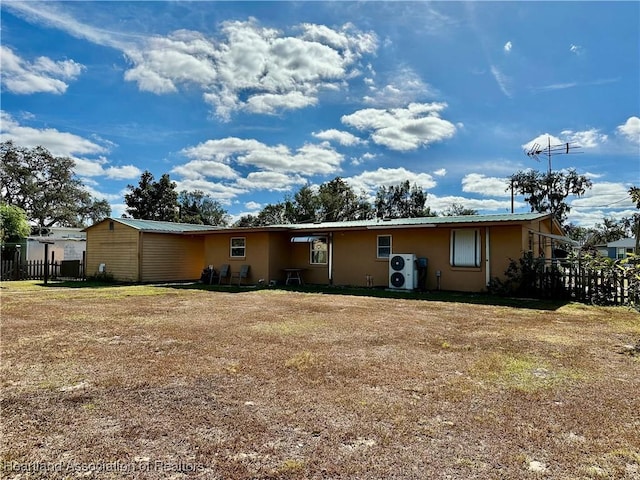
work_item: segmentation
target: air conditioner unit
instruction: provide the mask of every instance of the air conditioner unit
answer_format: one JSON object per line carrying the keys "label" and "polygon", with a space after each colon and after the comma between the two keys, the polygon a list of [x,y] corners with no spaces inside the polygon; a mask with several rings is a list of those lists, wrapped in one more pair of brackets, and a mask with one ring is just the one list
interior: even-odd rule
{"label": "air conditioner unit", "polygon": [[416,258],[416,254],[392,254],[389,258],[389,288],[397,290],[412,290],[417,288],[418,284],[418,275]]}

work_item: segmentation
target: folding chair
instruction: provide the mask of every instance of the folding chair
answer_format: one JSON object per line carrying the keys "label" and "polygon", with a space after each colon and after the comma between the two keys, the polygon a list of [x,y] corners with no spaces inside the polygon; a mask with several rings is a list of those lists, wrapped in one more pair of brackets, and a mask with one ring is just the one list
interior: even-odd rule
{"label": "folding chair", "polygon": [[240,271],[238,272],[233,273],[229,282],[230,283],[234,278],[238,278],[238,284],[240,287],[242,280],[243,279],[247,279],[250,267],[249,265],[241,265]]}
{"label": "folding chair", "polygon": [[218,284],[220,285],[222,281],[222,279],[228,277],[230,272],[230,267],[228,264],[224,264],[220,266],[220,270],[218,274]]}

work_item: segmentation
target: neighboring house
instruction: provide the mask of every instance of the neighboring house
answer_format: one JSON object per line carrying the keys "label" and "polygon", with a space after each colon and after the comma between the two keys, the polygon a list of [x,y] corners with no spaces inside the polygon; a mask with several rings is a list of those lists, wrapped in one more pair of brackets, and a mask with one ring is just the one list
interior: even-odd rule
{"label": "neighboring house", "polygon": [[636,240],[633,238],[627,238],[607,243],[606,247],[607,251],[606,255],[610,258],[615,259],[619,259],[626,258],[630,254],[638,253],[635,250]]}
{"label": "neighboring house", "polygon": [[106,219],[86,229],[87,237],[87,275],[97,272],[101,264],[115,279],[146,282],[199,279],[204,266],[212,265],[217,269],[223,264],[229,264],[232,272],[238,272],[243,264],[250,265],[249,283],[285,282],[286,269],[300,269],[304,283],[315,284],[389,287],[390,283],[390,258],[398,254],[406,254],[425,259],[427,264],[424,288],[463,291],[483,291],[492,277],[503,277],[510,260],[520,258],[524,252],[531,251],[537,257],[549,257],[557,245],[566,241],[560,226],[549,214],[518,214],[436,217],[278,225],[252,228],[227,228],[125,219]]}
{"label": "neighboring house", "polygon": [[53,262],[59,262],[65,260],[83,260],[83,256],[86,249],[86,234],[81,228],[61,227],[50,227],[43,230],[40,235],[32,235],[28,237],[21,243],[22,249],[22,258],[28,262],[33,261],[43,261],[45,249],[43,241],[50,243],[48,247],[49,256],[48,261]]}

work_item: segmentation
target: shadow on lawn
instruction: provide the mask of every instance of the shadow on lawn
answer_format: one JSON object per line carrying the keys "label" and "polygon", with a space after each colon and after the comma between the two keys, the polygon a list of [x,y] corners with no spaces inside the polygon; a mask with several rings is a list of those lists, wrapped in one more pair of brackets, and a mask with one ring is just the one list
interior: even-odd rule
{"label": "shadow on lawn", "polygon": [[280,285],[275,287],[259,286],[209,285],[199,283],[192,283],[188,284],[174,284],[162,286],[180,289],[195,289],[209,291],[215,291],[231,293],[238,293],[263,289],[333,295],[339,295],[362,296],[378,298],[403,299],[422,301],[432,301],[514,307],[541,310],[555,310],[569,303],[569,300],[504,297],[485,293],[470,293],[464,292],[442,291],[411,292],[395,291],[380,287],[365,288],[361,287],[315,285],[295,286],[284,286]]}
{"label": "shadow on lawn", "polygon": [[43,286],[53,288],[100,288],[129,287],[137,285],[153,286],[183,290],[199,290],[215,292],[236,293],[243,293],[259,290],[274,290],[332,295],[340,295],[361,296],[378,298],[401,299],[421,301],[434,301],[482,305],[503,306],[541,310],[555,310],[571,302],[567,300],[562,300],[504,297],[483,293],[475,293],[443,291],[409,292],[388,290],[380,287],[367,288],[359,287],[315,285],[295,286],[277,286],[273,287],[250,285],[209,285],[198,282],[184,282],[153,284],[146,284],[88,281],[63,281],[61,282],[51,282]]}

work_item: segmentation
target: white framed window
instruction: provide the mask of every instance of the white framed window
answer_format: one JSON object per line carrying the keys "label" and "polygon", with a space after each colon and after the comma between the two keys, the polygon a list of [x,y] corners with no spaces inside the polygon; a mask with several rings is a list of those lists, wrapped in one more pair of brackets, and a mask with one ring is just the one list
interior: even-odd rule
{"label": "white framed window", "polygon": [[310,244],[310,264],[327,264],[328,252],[328,245],[326,237],[319,237],[314,239]]}
{"label": "white framed window", "polygon": [[392,250],[392,235],[377,235],[377,258],[389,258],[391,254]]}
{"label": "white framed window", "polygon": [[451,231],[450,252],[450,264],[455,267],[480,267],[481,257],[481,252],[480,233],[478,229],[455,229]]}
{"label": "white framed window", "polygon": [[230,257],[246,257],[246,237],[232,237],[230,240]]}

